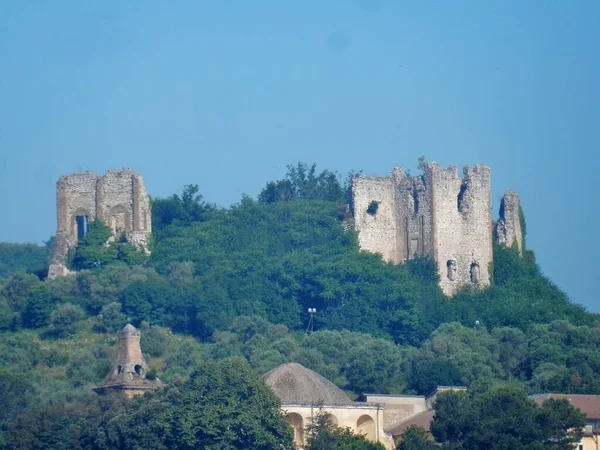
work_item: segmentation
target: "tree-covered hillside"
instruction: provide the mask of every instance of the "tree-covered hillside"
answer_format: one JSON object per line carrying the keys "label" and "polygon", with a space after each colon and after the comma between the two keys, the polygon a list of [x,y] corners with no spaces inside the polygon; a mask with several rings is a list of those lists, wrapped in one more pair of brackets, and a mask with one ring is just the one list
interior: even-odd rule
{"label": "tree-covered hillside", "polygon": [[21,271],[43,271],[47,266],[53,239],[44,244],[46,245],[37,245],[32,243],[24,244],[15,244],[0,242],[0,278],[7,278]]}
{"label": "tree-covered hillside", "polygon": [[[3,255],[2,266],[23,268],[19,273],[0,272],[0,385],[11,387],[5,390],[7,408],[0,419],[0,427],[8,428],[21,415],[59,401],[76,404],[94,395],[89,388],[102,380],[115,354],[116,331],[129,320],[142,329],[142,344],[155,374],[168,383],[187,378],[200,361],[242,358],[259,374],[288,361],[296,361],[324,375],[349,392],[424,393],[437,385],[463,384],[477,391],[501,384],[514,384],[533,392],[600,393],[600,328],[596,317],[574,303],[541,273],[531,250],[520,256],[515,249],[494,246],[493,286],[484,290],[464,290],[450,300],[438,289],[434,262],[424,257],[399,266],[383,262],[379,256],[359,251],[355,233],[344,224],[350,215],[346,187],[335,173],[299,164],[290,168],[285,179],[268,183],[256,200],[246,196],[227,209],[206,202],[193,184],[168,198],[152,199],[153,232],[152,255],[148,258],[121,242],[102,247],[94,233],[106,233],[101,224],[92,228],[72,257],[72,267],[82,269],[72,276],[48,280],[31,271],[38,268],[40,255],[18,246]],[[315,332],[306,336],[308,307],[317,308]]]}

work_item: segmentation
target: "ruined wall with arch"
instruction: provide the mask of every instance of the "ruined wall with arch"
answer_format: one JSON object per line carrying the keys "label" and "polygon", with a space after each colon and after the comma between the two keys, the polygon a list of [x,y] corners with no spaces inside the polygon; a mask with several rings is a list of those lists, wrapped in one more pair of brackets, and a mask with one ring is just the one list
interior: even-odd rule
{"label": "ruined wall with arch", "polygon": [[292,412],[287,414],[286,415],[289,424],[292,428],[294,432],[294,443],[297,447],[301,447],[304,443],[304,433],[306,425],[303,418],[300,414]]}
{"label": "ruined wall with arch", "polygon": [[141,175],[129,168],[118,171],[109,169],[102,177],[91,172],[78,173],[61,176],[57,183],[57,229],[55,242],[50,260],[49,279],[69,272],[65,264],[68,250],[77,247],[78,240],[87,232],[87,224],[99,219],[105,222],[111,229],[115,238],[123,234],[128,241],[148,252],[148,239],[151,229],[150,201]]}
{"label": "ruined wall with arch", "polygon": [[325,405],[320,407],[315,405],[282,405],[281,408],[294,432],[294,439],[296,446],[300,447],[306,443],[306,428],[319,413],[324,414],[326,419],[332,424],[341,427],[349,427],[353,432],[364,434],[370,441],[382,443],[388,449],[395,449],[393,439],[384,430],[384,410],[381,404],[352,402],[346,405]]}

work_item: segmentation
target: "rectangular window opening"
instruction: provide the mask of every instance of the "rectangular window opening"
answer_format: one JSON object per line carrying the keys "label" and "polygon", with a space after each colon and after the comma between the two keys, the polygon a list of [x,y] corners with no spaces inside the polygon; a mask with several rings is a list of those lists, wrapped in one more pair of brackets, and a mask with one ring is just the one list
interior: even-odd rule
{"label": "rectangular window opening", "polygon": [[80,239],[84,237],[88,234],[88,216],[78,216],[76,217],[77,229],[77,233],[78,239]]}

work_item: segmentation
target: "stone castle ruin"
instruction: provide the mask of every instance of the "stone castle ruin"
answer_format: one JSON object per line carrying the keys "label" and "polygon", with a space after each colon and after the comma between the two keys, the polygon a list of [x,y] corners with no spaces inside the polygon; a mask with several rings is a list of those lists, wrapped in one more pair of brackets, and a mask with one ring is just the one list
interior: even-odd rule
{"label": "stone castle ruin", "polygon": [[150,201],[141,175],[131,169],[127,168],[120,171],[109,170],[102,177],[90,172],[85,172],[61,176],[57,183],[57,232],[51,256],[48,277],[52,278],[70,273],[66,266],[67,252],[76,247],[79,239],[87,235],[89,222],[99,219],[102,220],[110,227],[115,238],[125,235],[127,241],[148,252],[148,239],[151,232],[151,224]]}
{"label": "stone castle ruin", "polygon": [[[493,261],[493,223],[491,213],[491,172],[489,166],[479,165],[464,168],[462,178],[456,167],[443,168],[436,163],[423,163],[423,176],[409,177],[397,166],[388,177],[359,177],[352,180],[352,204],[354,224],[358,234],[360,248],[375,253],[380,253],[384,260],[398,264],[419,256],[431,256],[437,264],[441,290],[450,296],[466,285],[487,286],[490,282],[489,264]],[[521,252],[523,246],[519,210],[519,198],[515,192],[510,191],[503,197],[497,229],[498,241],[509,246],[515,243]]]}

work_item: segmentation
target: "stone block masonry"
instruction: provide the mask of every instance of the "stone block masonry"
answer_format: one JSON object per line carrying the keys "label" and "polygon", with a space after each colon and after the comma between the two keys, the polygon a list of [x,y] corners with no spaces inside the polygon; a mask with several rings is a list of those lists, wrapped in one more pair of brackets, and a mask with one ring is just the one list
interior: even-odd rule
{"label": "stone block masonry", "polygon": [[[447,295],[452,295],[465,285],[486,286],[490,284],[489,266],[493,259],[491,200],[491,172],[489,167],[482,165],[464,167],[462,177],[455,166],[444,168],[433,162],[424,164],[422,176],[408,177],[401,168],[395,168],[389,177],[362,177],[352,180],[352,197],[355,227],[359,233],[359,244],[361,249],[381,254],[384,260],[400,264],[417,256],[431,256],[437,264],[441,290]],[[507,193],[509,199],[504,207],[506,228],[510,231],[503,242],[521,239],[514,230],[521,228],[514,223],[518,218],[518,204],[515,217],[513,197]]]}
{"label": "stone block masonry", "polygon": [[66,260],[68,251],[76,247],[79,239],[86,235],[89,222],[98,219],[103,220],[111,229],[114,237],[125,235],[128,241],[148,252],[148,240],[151,230],[150,201],[144,185],[142,176],[131,169],[127,168],[120,171],[109,170],[102,177],[90,172],[85,172],[61,176],[57,183],[57,229],[55,241],[51,256],[48,278],[67,274]]}

